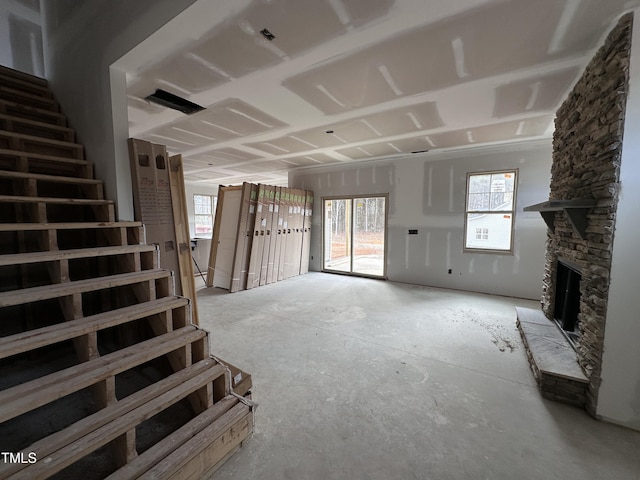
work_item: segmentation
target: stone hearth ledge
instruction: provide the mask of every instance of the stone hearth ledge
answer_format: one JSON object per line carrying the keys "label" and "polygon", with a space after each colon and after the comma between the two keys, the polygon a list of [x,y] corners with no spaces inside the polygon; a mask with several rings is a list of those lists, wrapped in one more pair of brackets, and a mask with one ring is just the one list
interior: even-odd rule
{"label": "stone hearth ledge", "polygon": [[517,319],[517,325],[523,340],[531,368],[538,384],[539,389],[544,397],[583,408],[585,405],[588,386],[588,381],[577,361],[576,354],[566,338],[555,324],[545,317],[542,311],[526,308],[516,307]]}

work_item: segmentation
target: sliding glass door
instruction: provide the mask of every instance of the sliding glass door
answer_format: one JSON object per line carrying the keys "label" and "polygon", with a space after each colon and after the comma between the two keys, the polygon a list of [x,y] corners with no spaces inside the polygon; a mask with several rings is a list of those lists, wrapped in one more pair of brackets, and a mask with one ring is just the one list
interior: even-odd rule
{"label": "sliding glass door", "polygon": [[354,197],[328,198],[324,199],[323,229],[324,233],[324,252],[323,265],[325,271],[380,277],[385,277],[386,253],[386,196],[373,196],[371,197]]}

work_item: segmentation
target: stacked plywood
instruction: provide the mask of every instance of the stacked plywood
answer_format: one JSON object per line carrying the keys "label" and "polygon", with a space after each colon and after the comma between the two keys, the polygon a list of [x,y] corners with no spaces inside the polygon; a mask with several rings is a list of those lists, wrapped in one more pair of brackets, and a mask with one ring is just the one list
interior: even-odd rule
{"label": "stacked plywood", "polygon": [[0,337],[0,427],[0,478],[22,479],[50,478],[201,478],[217,467],[252,431],[252,406],[245,396],[250,387],[250,376],[210,356],[208,333],[193,324],[189,299],[175,295],[173,272],[160,268],[158,247],[144,243],[144,226],[139,222],[116,222],[113,202],[104,199],[102,182],[93,178],[93,170],[43,80],[0,67]]}
{"label": "stacked plywood", "polygon": [[245,183],[241,186],[220,186],[207,280],[207,285],[225,288],[231,292],[258,287],[308,272],[313,192],[304,190],[258,184]]}

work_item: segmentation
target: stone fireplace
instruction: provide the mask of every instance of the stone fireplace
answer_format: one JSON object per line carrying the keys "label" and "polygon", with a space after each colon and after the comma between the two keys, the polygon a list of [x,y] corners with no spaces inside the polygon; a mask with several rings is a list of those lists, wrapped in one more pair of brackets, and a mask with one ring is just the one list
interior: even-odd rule
{"label": "stone fireplace", "polygon": [[575,357],[587,380],[585,409],[595,416],[601,371],[611,265],[613,234],[616,220],[625,111],[628,92],[632,21],[632,14],[626,14],[610,33],[557,113],[553,144],[553,156],[549,201],[527,209],[540,211],[549,227],[547,240],[542,301],[542,311],[548,320],[559,319],[575,351]]}

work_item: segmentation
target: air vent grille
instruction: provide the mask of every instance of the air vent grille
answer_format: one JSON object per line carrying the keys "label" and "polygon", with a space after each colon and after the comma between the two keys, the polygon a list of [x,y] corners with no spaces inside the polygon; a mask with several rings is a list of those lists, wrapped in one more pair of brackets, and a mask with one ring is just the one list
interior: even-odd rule
{"label": "air vent grille", "polygon": [[171,93],[161,89],[156,89],[155,93],[144,98],[148,101],[165,107],[177,110],[188,115],[198,112],[206,108]]}

